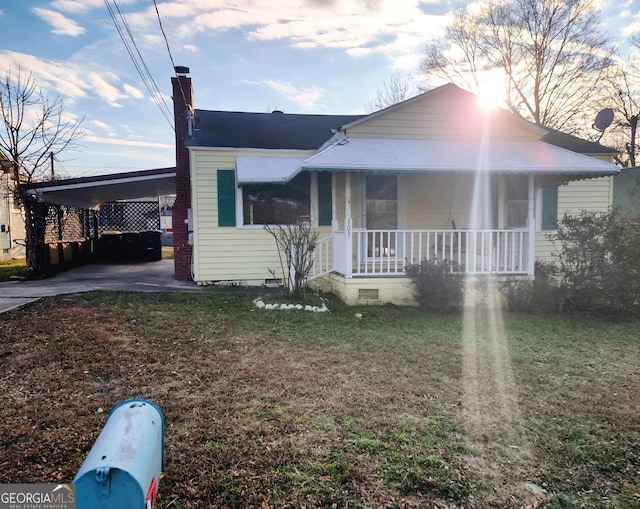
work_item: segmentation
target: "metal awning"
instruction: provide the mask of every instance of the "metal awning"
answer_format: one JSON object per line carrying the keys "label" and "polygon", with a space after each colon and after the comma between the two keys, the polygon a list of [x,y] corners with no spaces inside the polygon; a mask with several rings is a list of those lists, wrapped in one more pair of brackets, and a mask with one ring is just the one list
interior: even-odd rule
{"label": "metal awning", "polygon": [[91,208],[101,203],[120,200],[128,200],[176,194],[175,168],[161,168],[155,169],[88,177],[52,181],[33,184],[30,191],[38,196],[41,201],[53,204],[71,206],[81,208]]}
{"label": "metal awning", "polygon": [[539,141],[511,140],[505,141],[457,140],[436,140],[344,138],[303,162],[300,169],[308,171],[356,171],[397,173],[402,172],[474,173],[481,169],[493,173],[521,173],[525,174],[603,176],[618,174],[620,170],[612,164]]}
{"label": "metal awning", "polygon": [[236,162],[238,185],[265,183],[285,183],[292,179],[300,170],[300,166],[305,160],[305,158],[293,157],[294,158],[278,157],[238,157]]}

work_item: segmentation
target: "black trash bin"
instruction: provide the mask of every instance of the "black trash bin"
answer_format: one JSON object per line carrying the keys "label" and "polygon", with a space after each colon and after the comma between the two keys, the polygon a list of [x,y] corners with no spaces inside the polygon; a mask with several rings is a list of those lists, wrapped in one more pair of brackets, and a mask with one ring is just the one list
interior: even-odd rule
{"label": "black trash bin", "polygon": [[122,233],[121,243],[122,261],[127,262],[134,262],[139,261],[139,246],[140,236],[139,232],[131,231],[127,231]]}
{"label": "black trash bin", "polygon": [[162,259],[162,241],[161,237],[162,233],[160,230],[147,230],[139,233],[139,256],[142,261],[157,261]]}
{"label": "black trash bin", "polygon": [[117,262],[122,260],[122,250],[121,246],[122,236],[122,232],[118,231],[104,231],[100,237],[100,257],[103,262]]}

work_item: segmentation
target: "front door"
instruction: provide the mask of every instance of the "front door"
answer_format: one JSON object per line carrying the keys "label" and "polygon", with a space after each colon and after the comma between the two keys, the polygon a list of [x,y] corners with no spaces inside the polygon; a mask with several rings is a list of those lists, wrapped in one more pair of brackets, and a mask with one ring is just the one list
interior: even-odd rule
{"label": "front door", "polygon": [[386,232],[369,232],[367,241],[368,245],[367,254],[374,257],[395,255],[395,231],[398,225],[398,184],[396,176],[366,176],[366,191],[366,230],[386,230]]}

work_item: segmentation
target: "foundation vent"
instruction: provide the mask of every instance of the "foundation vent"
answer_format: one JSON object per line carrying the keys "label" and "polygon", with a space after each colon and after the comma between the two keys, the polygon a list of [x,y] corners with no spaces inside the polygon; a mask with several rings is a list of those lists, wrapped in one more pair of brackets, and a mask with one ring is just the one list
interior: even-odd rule
{"label": "foundation vent", "polygon": [[379,289],[360,288],[359,290],[358,288],[358,299],[361,300],[378,300],[379,298]]}

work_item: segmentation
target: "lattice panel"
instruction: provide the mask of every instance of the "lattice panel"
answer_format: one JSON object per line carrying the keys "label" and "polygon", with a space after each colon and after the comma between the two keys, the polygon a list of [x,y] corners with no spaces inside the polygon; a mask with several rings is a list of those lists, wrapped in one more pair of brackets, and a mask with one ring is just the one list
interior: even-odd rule
{"label": "lattice panel", "polygon": [[101,204],[98,219],[98,229],[100,233],[107,231],[137,231],[160,230],[160,220],[159,205],[157,201],[155,202],[143,201],[145,202],[110,202]]}
{"label": "lattice panel", "polygon": [[45,243],[54,243],[60,241],[76,241],[89,238],[97,237],[97,232],[95,231],[93,217],[94,212],[89,210],[59,205],[54,206],[52,204],[49,208],[46,220]]}

